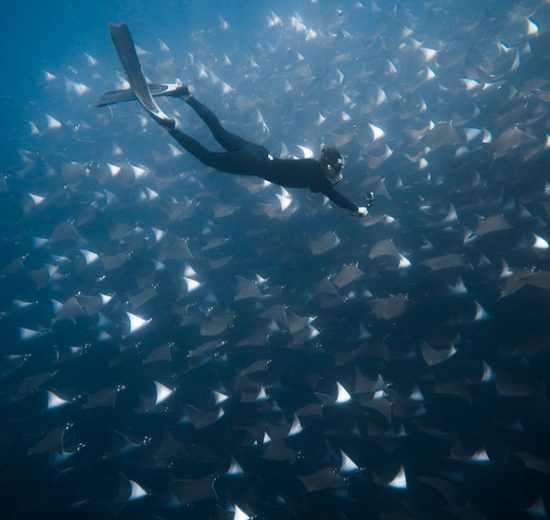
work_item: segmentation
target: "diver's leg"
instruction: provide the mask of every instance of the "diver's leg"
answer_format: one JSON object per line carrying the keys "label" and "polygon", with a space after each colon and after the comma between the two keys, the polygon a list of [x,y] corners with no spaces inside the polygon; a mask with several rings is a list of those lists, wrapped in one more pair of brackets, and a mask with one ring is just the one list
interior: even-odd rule
{"label": "diver's leg", "polygon": [[191,95],[179,95],[188,104],[189,104],[207,125],[218,143],[229,152],[233,152],[241,150],[245,147],[248,141],[243,138],[232,133],[223,128],[223,127],[213,112]]}
{"label": "diver's leg", "polygon": [[250,158],[246,152],[213,152],[208,150],[193,138],[176,129],[168,130],[171,136],[186,150],[205,165],[224,172],[238,174],[253,174],[248,172],[247,164]]}
{"label": "diver's leg", "polygon": [[162,112],[152,97],[144,77],[135,49],[131,35],[125,23],[122,23],[118,26],[109,23],[109,31],[116,50],[129,82],[136,96],[143,107],[151,116],[155,121],[169,129],[175,128],[175,121]]}
{"label": "diver's leg", "polygon": [[207,160],[208,155],[212,153],[197,141],[193,138],[182,132],[176,129],[168,130],[170,134],[185,150],[205,164],[205,160]]}

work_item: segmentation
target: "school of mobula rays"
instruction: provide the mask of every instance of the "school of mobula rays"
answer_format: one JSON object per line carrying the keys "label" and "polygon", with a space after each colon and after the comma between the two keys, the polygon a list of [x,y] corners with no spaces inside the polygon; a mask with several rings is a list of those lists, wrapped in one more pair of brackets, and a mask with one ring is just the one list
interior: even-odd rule
{"label": "school of mobula rays", "polygon": [[[139,57],[153,93],[181,80],[234,131],[284,157],[312,157],[323,143],[339,148],[347,162],[340,191],[364,206],[371,190],[377,199],[367,218],[354,219],[322,195],[303,190],[286,190],[255,177],[224,174],[205,167],[174,144],[134,101],[103,107],[91,106],[104,91],[129,88],[111,46],[105,56],[73,56],[74,68],[47,71],[39,85],[42,101],[28,109],[30,131],[11,140],[0,180],[2,240],[1,295],[0,472],[3,518],[128,518],[419,519],[546,518],[550,486],[548,374],[550,259],[549,103],[550,5],[545,1],[500,12],[452,18],[443,6],[397,4],[387,12],[373,4],[325,12],[315,4],[286,18],[270,12],[253,48],[239,48],[239,32],[233,33],[234,48],[215,51],[209,42],[234,30],[222,19],[220,28],[144,50],[143,35],[133,31]],[[212,149],[217,149],[204,124],[179,99],[154,97],[163,111]],[[378,29],[360,34],[354,28],[363,20]]]}

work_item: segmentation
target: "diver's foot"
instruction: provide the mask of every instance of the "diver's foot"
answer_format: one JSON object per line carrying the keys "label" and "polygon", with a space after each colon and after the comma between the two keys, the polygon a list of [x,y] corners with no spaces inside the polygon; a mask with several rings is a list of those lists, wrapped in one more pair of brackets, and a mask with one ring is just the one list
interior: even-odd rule
{"label": "diver's foot", "polygon": [[186,101],[191,97],[191,95],[187,85],[180,83],[178,84],[177,84],[175,88],[168,93],[166,94],[174,97],[178,97]]}
{"label": "diver's foot", "polygon": [[161,116],[156,113],[152,110],[147,110],[151,117],[159,124],[165,127],[168,131],[174,130],[175,126],[175,120],[164,115],[164,117]]}

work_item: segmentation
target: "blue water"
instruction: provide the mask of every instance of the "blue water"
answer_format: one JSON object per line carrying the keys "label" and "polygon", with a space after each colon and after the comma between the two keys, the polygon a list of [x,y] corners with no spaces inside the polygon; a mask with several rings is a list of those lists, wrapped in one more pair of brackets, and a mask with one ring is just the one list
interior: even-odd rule
{"label": "blue water", "polygon": [[[363,2],[168,2],[11,3],[0,7],[0,242],[0,500],[3,518],[270,518],[511,519],[545,518],[550,499],[548,430],[548,327],[550,102],[547,52],[550,10],[544,2]],[[368,216],[360,220],[319,194],[262,183],[262,179],[219,173],[202,165],[153,122],[135,101],[106,107],[91,106],[104,91],[123,88],[123,74],[107,26],[125,21],[132,33],[146,77],[154,83],[184,81],[229,130],[268,148],[275,157],[319,158],[321,144],[337,146],[345,157],[344,181],[335,188],[359,206],[366,206],[369,191],[376,195]],[[200,118],[181,100],[159,99],[159,104],[184,130],[212,150],[221,150]]]}

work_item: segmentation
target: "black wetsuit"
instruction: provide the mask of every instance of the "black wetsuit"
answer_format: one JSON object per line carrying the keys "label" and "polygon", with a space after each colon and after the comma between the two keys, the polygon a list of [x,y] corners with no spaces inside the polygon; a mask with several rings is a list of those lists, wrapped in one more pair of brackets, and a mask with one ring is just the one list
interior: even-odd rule
{"label": "black wetsuit", "polygon": [[204,164],[217,170],[234,174],[258,176],[268,181],[281,186],[291,188],[310,188],[313,193],[322,193],[339,206],[354,212],[358,212],[358,206],[336,191],[324,173],[323,169],[317,160],[311,159],[282,159],[274,158],[265,147],[248,141],[224,129],[214,113],[193,97],[189,97],[186,101],[195,111],[207,125],[218,143],[228,151],[224,152],[213,152],[208,150],[193,138],[176,129],[168,131],[176,141],[190,153]]}

